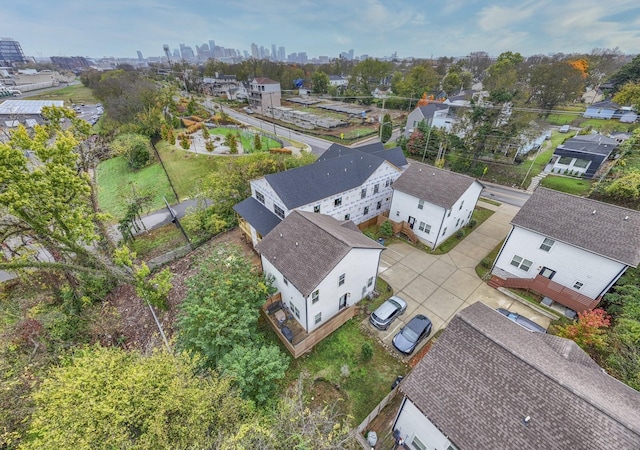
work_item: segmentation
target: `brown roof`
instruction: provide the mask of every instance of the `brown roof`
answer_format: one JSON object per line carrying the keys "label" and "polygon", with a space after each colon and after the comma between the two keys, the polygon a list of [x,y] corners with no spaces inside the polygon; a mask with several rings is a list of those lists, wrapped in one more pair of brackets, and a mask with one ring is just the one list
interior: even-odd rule
{"label": "brown roof", "polygon": [[[640,448],[640,393],[606,374],[573,343],[558,337],[530,332],[478,302],[461,311],[451,322],[433,347],[401,384],[401,390],[459,449],[561,449]],[[528,415],[531,421],[525,425],[522,420]]]}
{"label": "brown roof", "polygon": [[306,298],[341,260],[354,248],[367,248],[380,250],[384,248],[375,241],[362,234],[351,222],[340,222],[330,216],[309,212],[293,211],[263,239],[256,247],[263,257],[269,260]]}
{"label": "brown roof", "polygon": [[537,188],[513,219],[512,224],[588,251],[634,267],[640,265],[640,211],[633,210],[544,188]]}
{"label": "brown roof", "polygon": [[468,176],[445,170],[439,169],[433,166],[413,161],[399,178],[394,183],[392,188],[446,209],[450,209],[465,191],[477,180]]}

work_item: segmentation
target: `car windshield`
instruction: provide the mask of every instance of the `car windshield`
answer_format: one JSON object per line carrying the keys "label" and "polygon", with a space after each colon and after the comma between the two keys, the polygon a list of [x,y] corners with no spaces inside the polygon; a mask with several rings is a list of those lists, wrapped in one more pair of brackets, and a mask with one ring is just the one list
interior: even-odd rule
{"label": "car windshield", "polygon": [[418,334],[413,330],[407,326],[403,329],[402,334],[408,341],[413,342],[417,341],[418,337]]}

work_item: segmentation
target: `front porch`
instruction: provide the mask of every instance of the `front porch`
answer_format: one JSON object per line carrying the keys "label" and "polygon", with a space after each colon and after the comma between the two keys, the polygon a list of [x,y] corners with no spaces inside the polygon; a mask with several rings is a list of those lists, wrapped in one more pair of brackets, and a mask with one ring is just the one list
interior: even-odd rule
{"label": "front porch", "polygon": [[335,316],[309,334],[294,317],[288,308],[282,301],[281,294],[277,293],[266,301],[261,310],[261,312],[274,330],[276,334],[283,344],[292,355],[296,359],[312,350],[314,346],[337,329],[347,321],[355,316],[357,312],[357,305],[346,308],[341,311]]}

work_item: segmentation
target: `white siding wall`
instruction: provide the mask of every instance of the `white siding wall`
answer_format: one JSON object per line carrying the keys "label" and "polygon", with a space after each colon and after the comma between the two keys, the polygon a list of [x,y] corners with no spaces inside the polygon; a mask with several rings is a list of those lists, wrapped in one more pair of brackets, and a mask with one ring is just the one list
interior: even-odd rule
{"label": "white siding wall", "polygon": [[[577,292],[594,299],[603,291],[626,265],[575,247],[556,241],[548,253],[539,248],[545,237],[539,234],[515,226],[504,246],[495,266],[520,278],[535,278],[542,268],[546,267],[557,272],[551,280],[572,289],[577,281],[584,284]],[[527,272],[510,264],[515,254],[533,262],[531,267]]]}
{"label": "white siding wall", "polygon": [[408,138],[416,128],[419,122],[425,119],[424,116],[418,107],[411,112],[407,118],[404,135]]}
{"label": "white siding wall", "polygon": [[[420,199],[399,191],[394,191],[390,213],[390,219],[396,221],[408,221],[409,216],[416,218],[413,230],[417,237],[432,248],[440,244],[468,223],[481,191],[482,187],[479,182],[474,182],[456,202],[450,211],[425,201],[422,209],[418,209]],[[430,226],[429,232],[420,230],[422,222]]]}
{"label": "white siding wall", "polygon": [[[319,300],[316,304],[312,304],[312,295],[305,299],[295,286],[290,281],[285,285],[283,276],[266,258],[261,257],[263,268],[265,275],[269,274],[275,276],[274,285],[281,294],[283,302],[288,306],[292,304],[299,310],[300,318],[296,317],[306,331],[310,332],[325,323],[339,312],[339,299],[345,294],[350,294],[347,298],[347,307],[357,303],[374,289],[381,249],[352,249],[336,266],[317,287],[319,294]],[[339,278],[340,274],[345,274],[345,283],[339,287]],[[321,312],[321,321],[316,325],[315,316]],[[371,286],[367,285],[370,278],[373,278]]]}
{"label": "white siding wall", "polygon": [[[391,185],[401,174],[400,170],[385,161],[361,186],[306,205],[301,206],[295,209],[302,211],[314,212],[314,207],[320,205],[320,213],[331,216],[340,221],[345,220],[345,216],[349,213],[349,219],[358,224],[375,217],[385,211],[389,211],[393,191]],[[341,198],[342,201],[340,206],[335,206],[335,199]],[[362,198],[361,193],[362,189],[367,189],[366,197]],[[375,184],[378,184],[378,193],[374,194]],[[367,215],[364,211],[365,206],[369,208]],[[380,209],[376,208],[380,201]]]}
{"label": "white siding wall", "polygon": [[420,411],[408,398],[404,403],[396,423],[396,427],[400,432],[401,436],[405,441],[406,448],[416,448],[411,445],[414,438],[416,437],[425,445],[428,450],[446,450],[451,443]]}
{"label": "white siding wall", "polygon": [[[351,250],[345,257],[325,278],[318,286],[319,294],[319,300],[314,306],[311,294],[307,300],[309,320],[308,333],[325,323],[339,312],[339,298],[348,293],[347,302],[347,307],[356,304],[365,296],[374,290],[379,260],[382,249],[356,249]],[[345,283],[339,287],[339,278],[341,274],[345,274]],[[315,325],[315,315],[321,312],[321,321]],[[370,278],[373,278],[371,285],[367,285]]]}
{"label": "white siding wall", "polygon": [[275,214],[274,205],[276,205],[283,209],[285,213],[285,218],[289,213],[289,211],[276,193],[271,187],[265,178],[259,178],[250,182],[251,189],[251,193],[252,197],[257,198],[256,192],[260,192],[264,197],[265,200],[264,205],[267,209]]}

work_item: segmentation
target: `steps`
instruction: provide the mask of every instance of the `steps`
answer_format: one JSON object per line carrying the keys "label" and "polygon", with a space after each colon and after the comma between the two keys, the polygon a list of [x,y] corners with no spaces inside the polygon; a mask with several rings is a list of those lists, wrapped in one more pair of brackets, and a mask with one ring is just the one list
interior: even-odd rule
{"label": "steps", "polygon": [[530,185],[528,186],[527,191],[532,193],[535,189],[540,183],[542,179],[546,177],[548,173],[543,171],[531,179]]}

